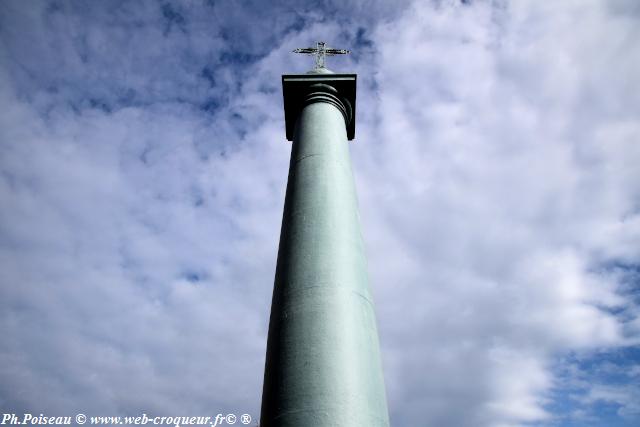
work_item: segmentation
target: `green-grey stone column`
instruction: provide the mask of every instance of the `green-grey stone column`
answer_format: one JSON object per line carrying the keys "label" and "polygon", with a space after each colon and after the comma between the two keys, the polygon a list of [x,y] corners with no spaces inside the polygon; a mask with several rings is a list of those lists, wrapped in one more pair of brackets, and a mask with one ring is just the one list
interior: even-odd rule
{"label": "green-grey stone column", "polygon": [[[366,257],[360,229],[355,187],[350,162],[348,142],[348,127],[353,132],[353,115],[355,104],[355,75],[298,75],[297,84],[285,89],[285,107],[292,126],[293,142],[273,296],[268,338],[260,427],[380,427],[389,425],[374,308],[368,284]],[[350,101],[342,92],[340,76],[352,76],[353,93]]]}

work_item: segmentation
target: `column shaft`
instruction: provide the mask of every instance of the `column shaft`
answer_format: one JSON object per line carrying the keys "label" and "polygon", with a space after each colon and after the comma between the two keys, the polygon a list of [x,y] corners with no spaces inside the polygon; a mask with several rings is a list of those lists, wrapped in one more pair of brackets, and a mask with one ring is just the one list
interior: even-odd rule
{"label": "column shaft", "polygon": [[388,427],[388,419],[374,310],[368,283],[365,253],[360,229],[355,187],[351,169],[344,113],[334,104],[320,101],[303,106],[296,122],[279,248],[268,340],[260,427],[360,427]]}

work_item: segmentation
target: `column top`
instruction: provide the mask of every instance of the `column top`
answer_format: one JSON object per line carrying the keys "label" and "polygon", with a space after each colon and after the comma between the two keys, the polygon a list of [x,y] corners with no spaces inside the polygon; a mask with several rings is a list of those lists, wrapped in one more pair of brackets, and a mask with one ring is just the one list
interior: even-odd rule
{"label": "column top", "polygon": [[282,75],[282,79],[284,103],[286,135],[288,141],[293,140],[294,129],[296,120],[300,111],[303,106],[303,102],[311,86],[315,84],[324,84],[333,87],[337,92],[337,94],[342,100],[350,105],[352,118],[346,125],[347,136],[348,140],[353,140],[355,135],[356,90],[356,86],[357,74],[336,74],[329,71],[321,73],[317,72],[302,74],[292,74]]}

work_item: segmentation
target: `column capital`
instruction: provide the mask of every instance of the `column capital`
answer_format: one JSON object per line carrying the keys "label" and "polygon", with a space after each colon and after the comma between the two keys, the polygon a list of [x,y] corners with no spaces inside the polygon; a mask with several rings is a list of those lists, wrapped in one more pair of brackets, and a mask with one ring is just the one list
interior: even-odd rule
{"label": "column capital", "polygon": [[293,140],[295,124],[300,111],[304,106],[314,102],[327,102],[336,106],[344,116],[348,140],[354,139],[355,133],[356,89],[357,74],[332,74],[300,74],[282,75],[286,133],[287,140]]}

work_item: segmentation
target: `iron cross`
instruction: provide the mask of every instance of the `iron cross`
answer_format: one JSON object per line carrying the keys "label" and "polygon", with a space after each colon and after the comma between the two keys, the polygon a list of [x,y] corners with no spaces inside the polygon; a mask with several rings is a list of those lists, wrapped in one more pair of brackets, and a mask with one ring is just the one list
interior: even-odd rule
{"label": "iron cross", "polygon": [[325,42],[317,42],[316,47],[300,48],[293,50],[294,53],[299,53],[311,55],[315,55],[315,69],[325,68],[325,57],[340,54],[347,54],[351,52],[349,50],[341,49],[336,49],[330,48],[326,46]]}

